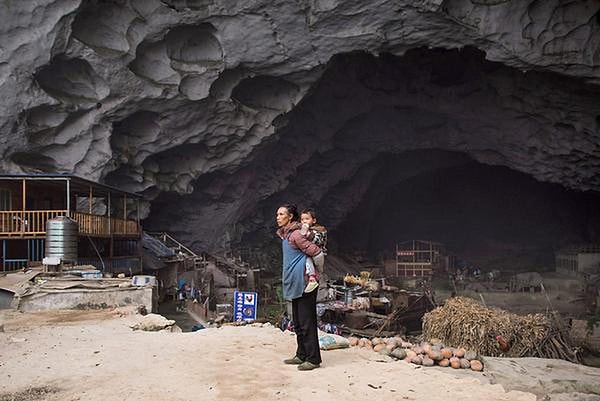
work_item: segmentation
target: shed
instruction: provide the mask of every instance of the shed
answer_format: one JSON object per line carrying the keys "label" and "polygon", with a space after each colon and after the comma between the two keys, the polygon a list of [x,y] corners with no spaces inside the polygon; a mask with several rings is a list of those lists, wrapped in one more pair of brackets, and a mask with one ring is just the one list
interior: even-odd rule
{"label": "shed", "polygon": [[569,275],[592,274],[600,273],[600,244],[589,244],[585,245],[574,245],[564,248],[557,252],[555,256],[556,262],[556,271],[560,273]]}

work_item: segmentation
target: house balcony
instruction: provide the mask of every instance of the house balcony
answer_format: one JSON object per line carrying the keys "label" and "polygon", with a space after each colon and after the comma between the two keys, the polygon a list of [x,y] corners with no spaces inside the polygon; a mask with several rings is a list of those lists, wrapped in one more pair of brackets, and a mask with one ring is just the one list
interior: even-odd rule
{"label": "house balcony", "polygon": [[137,220],[123,219],[75,211],[61,210],[15,210],[13,211],[0,211],[0,239],[37,238],[44,238],[46,234],[46,223],[49,219],[60,216],[68,216],[78,223],[78,231],[80,236],[100,237],[111,238],[109,237],[139,238],[141,233],[141,227]]}

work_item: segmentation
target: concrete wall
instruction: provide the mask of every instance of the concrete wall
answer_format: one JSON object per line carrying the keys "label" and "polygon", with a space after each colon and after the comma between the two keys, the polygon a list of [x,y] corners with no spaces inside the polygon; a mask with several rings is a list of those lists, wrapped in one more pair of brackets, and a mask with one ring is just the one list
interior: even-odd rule
{"label": "concrete wall", "polygon": [[556,271],[562,274],[571,275],[577,275],[577,270],[578,262],[577,255],[573,254],[556,254]]}
{"label": "concrete wall", "polygon": [[585,284],[580,278],[576,277],[551,277],[543,276],[543,282],[544,286],[547,291],[563,291],[568,292],[574,294],[582,294],[585,288]]}
{"label": "concrete wall", "polygon": [[154,271],[148,274],[155,274],[158,280],[160,281],[163,288],[176,287],[177,285],[177,264],[173,263],[167,263],[165,268]]}
{"label": "concrete wall", "polygon": [[[480,294],[484,297],[485,302],[488,307],[498,307],[516,314],[539,313],[544,313],[550,306],[544,294],[539,292],[535,293],[483,292],[467,291],[463,291],[458,295],[466,296],[481,302]],[[548,290],[548,294],[551,304],[551,309],[554,309],[563,314],[572,315],[580,314],[583,306],[575,301],[580,297],[580,293],[571,293],[567,291],[552,291]],[[438,303],[448,299],[450,295],[450,290],[436,290],[435,298]]]}
{"label": "concrete wall", "polygon": [[230,277],[221,270],[217,268],[213,262],[208,262],[205,271],[212,274],[214,278],[215,287],[228,287],[235,286],[235,279]]}
{"label": "concrete wall", "polygon": [[0,309],[10,309],[12,304],[13,298],[14,293],[6,290],[0,289]]}
{"label": "concrete wall", "polygon": [[580,253],[578,256],[578,271],[582,273],[594,273],[598,272],[600,264],[600,253]]}
{"label": "concrete wall", "polygon": [[144,305],[148,311],[153,310],[153,287],[131,287],[129,288],[121,288],[93,290],[87,289],[76,289],[47,292],[39,292],[32,295],[21,298],[18,304],[18,310],[25,311],[56,310],[59,309],[86,309],[105,308],[117,306],[138,305]]}
{"label": "concrete wall", "polygon": [[205,308],[203,304],[197,303],[192,302],[188,300],[186,303],[186,307],[190,315],[195,319],[201,322],[205,322],[216,317],[215,313],[210,311],[206,308]]}

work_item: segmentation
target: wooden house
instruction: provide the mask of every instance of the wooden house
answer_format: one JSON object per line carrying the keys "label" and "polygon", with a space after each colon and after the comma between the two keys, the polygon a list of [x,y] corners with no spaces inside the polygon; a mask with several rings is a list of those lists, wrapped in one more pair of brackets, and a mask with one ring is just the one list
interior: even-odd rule
{"label": "wooden house", "polygon": [[582,245],[574,245],[566,247],[555,253],[556,267],[556,271],[566,275],[576,276],[598,274],[600,273],[600,244],[586,244]]}
{"label": "wooden house", "polygon": [[47,219],[66,215],[78,223],[78,255],[77,264],[91,264],[104,271],[137,273],[141,271],[142,267],[140,246],[141,230],[139,219],[139,195],[72,175],[64,174],[2,174],[0,178],[0,254],[3,272],[41,263],[44,256]]}
{"label": "wooden house", "polygon": [[436,270],[441,269],[445,247],[443,244],[431,241],[414,240],[397,243],[395,263],[385,263],[385,273],[387,277],[417,278],[422,277],[431,277]]}

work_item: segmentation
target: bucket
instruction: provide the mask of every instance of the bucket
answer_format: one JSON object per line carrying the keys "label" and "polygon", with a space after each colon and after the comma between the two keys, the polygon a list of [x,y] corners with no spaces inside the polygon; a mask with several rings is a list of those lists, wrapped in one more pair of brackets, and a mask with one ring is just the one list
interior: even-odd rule
{"label": "bucket", "polygon": [[145,275],[134,275],[132,278],[132,285],[135,286],[155,286],[156,284],[156,278],[155,276]]}
{"label": "bucket", "polygon": [[99,271],[84,271],[86,272],[81,272],[81,274],[82,278],[91,279],[102,278],[102,273]]}

